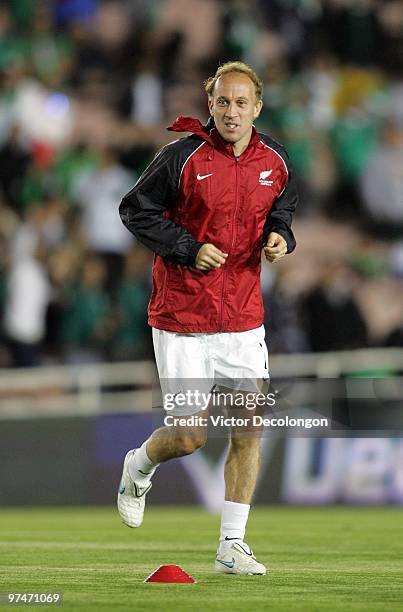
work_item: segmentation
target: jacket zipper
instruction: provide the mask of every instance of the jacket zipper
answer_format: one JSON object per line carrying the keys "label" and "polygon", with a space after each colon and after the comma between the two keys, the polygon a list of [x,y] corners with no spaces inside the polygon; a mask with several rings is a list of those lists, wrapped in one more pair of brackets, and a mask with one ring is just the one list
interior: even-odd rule
{"label": "jacket zipper", "polygon": [[[228,253],[229,257],[234,245],[235,237],[235,221],[238,208],[239,201],[239,197],[238,193],[239,189],[239,157],[235,157],[235,170],[236,174],[235,181],[235,204],[233,217],[232,222],[232,231],[231,242],[230,247]],[[223,279],[221,297],[220,320],[220,330],[218,331],[224,332],[224,323],[223,319],[224,313],[224,304],[227,274],[226,269],[226,264],[224,264],[223,271]]]}

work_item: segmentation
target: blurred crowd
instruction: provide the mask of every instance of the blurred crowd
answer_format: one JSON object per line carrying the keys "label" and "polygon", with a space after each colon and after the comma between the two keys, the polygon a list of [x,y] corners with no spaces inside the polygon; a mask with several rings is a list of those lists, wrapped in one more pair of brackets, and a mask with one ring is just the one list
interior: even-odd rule
{"label": "blurred crowd", "polygon": [[403,1],[394,0],[3,0],[0,9],[0,300],[1,332],[0,367],[144,358],[152,354],[145,310],[149,299],[152,254],[138,244],[121,223],[117,210],[121,197],[129,190],[159,147],[175,138],[164,128],[180,114],[208,117],[202,83],[224,61],[239,59],[251,64],[264,79],[264,109],[256,127],[285,144],[298,176],[302,202],[294,223],[299,249],[277,266],[264,266],[262,278],[271,352],[323,351],[372,346],[403,346]]}

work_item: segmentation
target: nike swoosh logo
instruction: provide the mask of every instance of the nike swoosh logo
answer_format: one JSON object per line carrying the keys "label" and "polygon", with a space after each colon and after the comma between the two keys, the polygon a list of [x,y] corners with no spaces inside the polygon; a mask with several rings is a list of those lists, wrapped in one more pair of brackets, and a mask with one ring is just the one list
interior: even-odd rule
{"label": "nike swoosh logo", "polygon": [[238,543],[239,548],[247,555],[253,557],[253,551],[249,552],[239,544]]}
{"label": "nike swoosh logo", "polygon": [[235,564],[235,560],[233,557],[232,562],[228,562],[222,561],[218,559],[216,559],[218,562],[224,565],[229,568],[233,568]]}
{"label": "nike swoosh logo", "polygon": [[226,536],[225,539],[226,540],[238,540],[241,538],[234,538]]}
{"label": "nike swoosh logo", "polygon": [[213,175],[213,173],[208,174],[204,175],[197,174],[197,180],[202,180],[208,177]]}
{"label": "nike swoosh logo", "polygon": [[138,487],[134,481],[133,484],[135,490],[135,494],[137,498],[144,496],[151,488],[152,484],[150,482],[147,487],[147,485],[146,485],[143,487]]}

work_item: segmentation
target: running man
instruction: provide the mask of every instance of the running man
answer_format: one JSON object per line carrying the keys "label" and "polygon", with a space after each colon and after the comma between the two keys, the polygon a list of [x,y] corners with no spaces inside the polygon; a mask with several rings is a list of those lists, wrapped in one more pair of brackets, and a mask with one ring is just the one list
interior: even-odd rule
{"label": "running man", "polygon": [[[152,328],[155,354],[160,380],[204,379],[212,389],[215,379],[254,380],[257,386],[269,376],[260,281],[262,248],[267,262],[275,263],[296,247],[290,224],[298,199],[295,180],[286,151],[274,140],[257,132],[253,123],[262,110],[262,82],[251,68],[242,62],[231,62],[221,65],[205,85],[211,117],[205,127],[195,118],[178,117],[168,130],[192,133],[167,145],[161,149],[130,192],[122,200],[119,210],[123,223],[142,243],[154,251],[153,289],[149,307],[149,323]],[[251,502],[259,470],[260,436],[238,436],[235,431],[230,434],[228,454],[225,467],[225,499],[222,511],[220,535],[215,565],[217,572],[241,574],[266,574],[266,567],[258,562],[244,539]],[[158,428],[138,449],[130,450],[126,455],[118,497],[118,509],[123,522],[130,527],[139,527],[143,519],[145,497],[151,486],[151,479],[159,464],[173,458],[191,454],[206,443],[206,427],[171,426]],[[207,416],[198,406],[176,408],[171,414]]]}

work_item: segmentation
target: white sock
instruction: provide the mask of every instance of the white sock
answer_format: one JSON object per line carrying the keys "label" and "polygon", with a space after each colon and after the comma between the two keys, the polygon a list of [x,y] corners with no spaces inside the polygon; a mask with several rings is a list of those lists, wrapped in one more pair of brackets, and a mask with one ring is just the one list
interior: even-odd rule
{"label": "white sock", "polygon": [[138,450],[133,454],[128,463],[128,469],[131,479],[137,483],[148,483],[155,472],[159,464],[153,463],[148,456],[146,450],[146,445],[147,441],[146,440]]}
{"label": "white sock", "polygon": [[218,553],[223,554],[236,541],[242,541],[245,534],[247,520],[249,515],[250,505],[236,502],[224,501],[221,517],[220,539]]}

